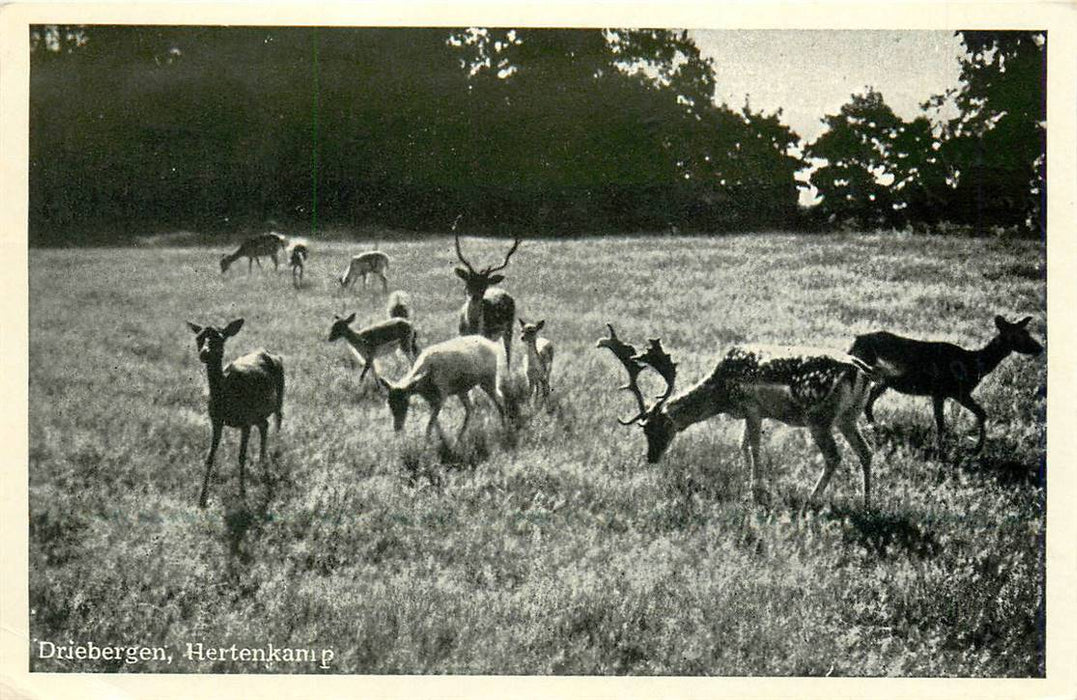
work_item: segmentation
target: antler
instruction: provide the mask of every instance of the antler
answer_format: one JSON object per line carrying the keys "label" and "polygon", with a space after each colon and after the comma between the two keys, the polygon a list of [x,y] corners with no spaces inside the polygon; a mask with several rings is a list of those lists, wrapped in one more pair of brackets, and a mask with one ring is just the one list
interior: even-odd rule
{"label": "antler", "polygon": [[494,272],[501,270],[507,267],[512,254],[516,251],[520,243],[520,239],[516,237],[513,245],[505,257],[504,263],[497,267],[486,268],[485,272],[488,274]]}
{"label": "antler", "polygon": [[637,382],[638,376],[644,367],[635,359],[637,354],[635,347],[620,340],[617,336],[611,324],[607,323],[606,325],[610,334],[608,338],[599,339],[596,344],[597,348],[608,348],[624,366],[628,373],[628,383],[618,388],[628,391],[634,395],[639,407],[639,413],[634,417],[627,420],[618,418],[618,422],[625,426],[636,422],[648,413],[643,396]]}
{"label": "antler", "polygon": [[[455,221],[454,224],[454,232],[455,248],[458,258],[468,269],[472,273],[476,272],[469,262],[463,256],[459,240],[459,234],[455,230]],[[459,220],[459,216],[457,220]]]}
{"label": "antler", "polygon": [[649,339],[649,345],[647,351],[631,359],[649,366],[653,369],[666,381],[667,387],[663,394],[657,397],[658,401],[647,412],[657,412],[664,404],[674,390],[676,374],[676,365],[669,354],[662,348],[661,339]]}

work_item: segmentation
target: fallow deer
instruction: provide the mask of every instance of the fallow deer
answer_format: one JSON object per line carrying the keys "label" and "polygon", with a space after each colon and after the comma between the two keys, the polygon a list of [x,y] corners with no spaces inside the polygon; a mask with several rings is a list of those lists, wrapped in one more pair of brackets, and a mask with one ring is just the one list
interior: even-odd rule
{"label": "fallow deer", "polygon": [[475,270],[462,254],[458,233],[454,232],[456,254],[463,267],[457,266],[454,273],[465,282],[467,300],[460,311],[459,330],[460,335],[478,334],[492,340],[503,339],[507,366],[511,367],[511,346],[513,322],[515,315],[515,300],[508,292],[491,286],[504,281],[504,275],[494,273],[506,268],[512,256],[519,246],[520,239],[516,238],[501,265]]}
{"label": "fallow deer", "polygon": [[248,274],[251,274],[253,263],[257,262],[261,269],[260,257],[267,256],[273,260],[275,269],[279,269],[278,253],[287,247],[287,237],[273,232],[268,232],[251,237],[245,240],[233,253],[222,256],[220,263],[221,274],[225,273],[234,262],[242,257],[246,257],[248,261]]}
{"label": "fallow deer", "polygon": [[410,320],[411,316],[410,303],[407,293],[397,290],[389,295],[386,306],[386,310],[388,318],[402,318]]}
{"label": "fallow deer", "polygon": [[539,337],[538,333],[544,328],[545,320],[540,320],[533,324],[527,323],[521,317],[519,321],[521,328],[521,339],[526,349],[524,370],[529,383],[529,397],[541,396],[544,401],[551,393],[550,378],[554,356],[554,347],[552,342],[546,338]]}
{"label": "fallow deer", "polygon": [[889,387],[903,394],[932,397],[936,427],[936,441],[940,452],[944,444],[944,406],[946,399],[953,399],[974,414],[978,423],[978,439],[975,449],[976,454],[982,450],[986,434],[986,412],[970,394],[1012,351],[1028,355],[1038,355],[1043,349],[1042,345],[1032,338],[1026,328],[1032,317],[1026,317],[1015,324],[997,315],[994,320],[998,333],[987,345],[977,350],[967,350],[951,343],[923,341],[907,338],[883,331],[857,336],[849,352],[871,366],[877,376],[877,382],[870,392],[865,408],[865,416],[870,423],[875,423],[873,408],[875,402]]}
{"label": "fallow deer", "polygon": [[301,287],[304,273],[305,263],[309,255],[309,249],[304,243],[293,243],[291,248],[290,261],[292,270],[293,286],[297,289]]}
{"label": "fallow deer", "polygon": [[367,276],[372,274],[380,277],[383,284],[383,291],[388,292],[386,273],[389,267],[390,259],[386,253],[376,250],[359,254],[352,258],[347,269],[339,279],[341,289],[350,288],[354,290],[355,282],[361,277],[363,281],[363,287],[367,287]]}
{"label": "fallow deer", "polygon": [[357,332],[349,327],[357,315],[353,313],[345,318],[335,315],[328,338],[328,343],[344,338],[357,356],[363,361],[364,365],[360,378],[361,383],[368,371],[372,372],[375,379],[380,379],[375,364],[375,358],[399,349],[409,360],[415,361],[417,350],[414,330],[409,320],[402,318],[393,318],[376,323]]}
{"label": "fallow deer", "polygon": [[[647,461],[658,462],[677,433],[714,415],[725,414],[746,420],[741,447],[749,467],[751,492],[757,499],[764,494],[760,481],[760,443],[762,419],[771,418],[789,425],[808,428],[826,463],[809,498],[814,501],[820,497],[842,459],[832,433],[836,426],[859,456],[863,474],[864,507],[870,505],[872,452],[856,425],[870,387],[869,373],[861,361],[840,353],[804,348],[731,347],[715,367],[711,374],[693,387],[672,399],[677,367],[658,339],[652,339],[646,352],[638,355],[634,347],[621,341],[608,323],[609,337],[598,340],[597,347],[609,349],[626,368],[630,380],[621,388],[633,393],[640,412],[629,420],[618,419],[622,425],[640,424],[648,441]],[[646,366],[654,369],[666,382],[666,390],[651,406],[647,407],[636,379]]]}
{"label": "fallow deer", "polygon": [[401,432],[405,424],[411,395],[416,394],[423,397],[430,406],[431,413],[426,433],[436,430],[443,443],[448,444],[437,418],[445,400],[453,395],[458,397],[465,411],[464,420],[456,436],[457,442],[465,431],[471,416],[472,409],[468,394],[471,389],[478,386],[487,394],[497,409],[504,426],[506,421],[505,402],[501,387],[499,361],[500,347],[492,341],[479,335],[469,335],[455,338],[432,345],[423,350],[409,372],[397,383],[379,380],[387,391],[389,407],[393,417],[395,432]]}
{"label": "fallow deer", "polygon": [[237,358],[222,369],[223,354],[225,341],[239,332],[245,321],[241,318],[231,322],[223,328],[197,325],[188,321],[187,325],[195,335],[200,361],[206,365],[209,388],[209,411],[212,427],[211,445],[205,461],[206,468],[199,503],[204,508],[207,502],[207,492],[216,453],[224,426],[239,428],[241,432],[239,454],[240,496],[245,499],[245,465],[250,429],[253,425],[259,429],[260,447],[259,459],[264,464],[266,460],[266,442],[269,416],[276,413],[276,426],[279,433],[283,416],[284,382],[284,371],[282,359],[261,349]]}

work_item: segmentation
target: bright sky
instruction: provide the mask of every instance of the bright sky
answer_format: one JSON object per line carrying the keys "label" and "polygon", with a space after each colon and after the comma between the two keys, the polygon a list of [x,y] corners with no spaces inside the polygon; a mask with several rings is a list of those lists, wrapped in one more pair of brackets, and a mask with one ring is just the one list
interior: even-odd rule
{"label": "bright sky", "polygon": [[870,86],[881,92],[887,104],[905,120],[917,115],[921,102],[958,84],[959,72],[958,56],[962,54],[960,40],[950,31],[804,30],[693,30],[691,34],[704,56],[715,59],[718,99],[739,110],[748,94],[753,110],[770,112],[783,108],[782,121],[793,128],[805,141],[812,141],[823,132],[822,116],[836,113],[852,96]]}

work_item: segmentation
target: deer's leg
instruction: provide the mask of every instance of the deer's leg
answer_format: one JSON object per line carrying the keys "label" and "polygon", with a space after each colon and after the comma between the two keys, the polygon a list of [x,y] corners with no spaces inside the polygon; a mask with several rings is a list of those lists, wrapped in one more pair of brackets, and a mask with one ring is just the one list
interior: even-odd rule
{"label": "deer's leg", "polygon": [[241,429],[241,440],[239,450],[239,469],[240,491],[241,499],[245,499],[245,471],[246,455],[250,433],[250,426],[243,426]]}
{"label": "deer's leg", "polygon": [[263,420],[257,424],[259,432],[259,461],[264,464],[267,460],[266,449],[267,444],[268,422],[267,420]]}
{"label": "deer's leg", "polygon": [[871,476],[872,451],[859,429],[855,416],[846,418],[838,424],[839,429],[857,454],[862,466],[864,502],[865,508],[870,506]]}
{"label": "deer's leg", "polygon": [[824,467],[809,499],[814,502],[820,497],[825,490],[835,470],[840,463],[840,453],[829,426],[814,425],[810,427],[812,437],[821,451],[824,458]]}
{"label": "deer's leg", "polygon": [[873,407],[876,400],[889,388],[883,383],[873,384],[870,390],[868,398],[864,408],[864,415],[869,423],[874,424],[875,420],[873,412]]}
{"label": "deer's leg", "polygon": [[218,447],[221,436],[223,426],[223,422],[217,421],[213,421],[212,426],[212,433],[210,450],[205,460],[205,466],[206,466],[199,504],[202,508],[206,507],[208,486],[214,464],[215,453]]}
{"label": "deer's leg", "polygon": [[438,420],[438,416],[440,411],[441,405],[441,401],[431,401],[430,403],[431,415],[427,427],[426,433],[428,437],[432,430],[436,430],[443,444],[447,444],[447,440]]}
{"label": "deer's leg", "polygon": [[463,421],[459,429],[456,437],[456,441],[459,442],[462,437],[470,419],[472,410],[472,406],[468,396],[468,392],[464,392],[458,395],[465,412]]}
{"label": "deer's leg", "polygon": [[276,253],[274,253],[270,256],[273,261],[275,269],[275,271],[279,271],[279,262]]}
{"label": "deer's leg", "polygon": [[941,452],[944,446],[944,434],[945,430],[944,415],[945,396],[932,396],[934,418],[936,425],[936,439],[938,450]]}
{"label": "deer's leg", "polygon": [[986,430],[985,424],[986,420],[986,411],[969,395],[956,397],[959,404],[963,406],[970,411],[976,416],[978,424],[978,440],[974,452],[979,453],[985,444]]}
{"label": "deer's leg", "polygon": [[507,417],[505,407],[505,400],[502,392],[496,383],[483,383],[479,385],[491,400],[497,409],[503,426],[507,428]]}
{"label": "deer's leg", "polygon": [[378,276],[380,277],[383,284],[383,292],[387,293],[387,279],[383,272],[377,272]]}
{"label": "deer's leg", "polygon": [[248,275],[252,274],[252,273],[254,258],[250,257],[248,257]]}
{"label": "deer's leg", "polygon": [[754,498],[759,498],[763,490],[759,457],[762,420],[759,416],[749,415],[746,419],[741,444],[741,448],[749,468],[749,481],[750,489]]}
{"label": "deer's leg", "polygon": [[512,336],[511,329],[505,331],[503,338],[506,354],[506,369],[511,368],[511,340]]}

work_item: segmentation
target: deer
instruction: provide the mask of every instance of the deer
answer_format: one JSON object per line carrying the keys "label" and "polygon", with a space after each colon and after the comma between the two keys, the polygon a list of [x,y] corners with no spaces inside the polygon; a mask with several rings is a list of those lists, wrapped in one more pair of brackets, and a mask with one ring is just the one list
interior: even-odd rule
{"label": "deer", "polygon": [[417,348],[414,329],[406,318],[393,318],[373,324],[357,332],[349,328],[356,316],[354,312],[345,318],[335,315],[328,338],[328,342],[333,342],[342,338],[346,340],[352,350],[364,363],[360,378],[360,384],[370,370],[376,380],[380,380],[375,364],[375,358],[399,349],[410,361],[414,362],[417,355]]}
{"label": "deer", "polygon": [[248,274],[251,273],[254,261],[261,267],[260,257],[269,256],[273,261],[275,269],[279,269],[278,253],[287,247],[287,237],[273,232],[267,232],[246,239],[233,253],[222,256],[220,260],[221,274],[225,273],[235,261],[244,256],[248,259]]}
{"label": "deer", "polygon": [[554,346],[551,341],[538,335],[545,325],[545,320],[540,320],[533,324],[526,322],[522,317],[519,321],[521,328],[521,339],[526,349],[524,370],[529,384],[529,397],[540,396],[544,400],[550,395],[550,377],[554,355]]}
{"label": "deer", "polygon": [[301,288],[304,271],[305,263],[309,255],[309,249],[304,243],[295,243],[291,248],[290,261],[292,271],[293,285],[296,289]]}
{"label": "deer", "polygon": [[459,328],[460,335],[478,334],[492,340],[503,339],[507,366],[511,366],[511,346],[513,322],[515,315],[515,299],[503,289],[491,287],[504,280],[504,276],[496,273],[508,266],[511,257],[519,247],[520,239],[516,238],[501,265],[476,270],[464,257],[454,223],[455,248],[457,257],[463,265],[455,268],[455,274],[465,282],[467,300],[460,311]]}
{"label": "deer", "polygon": [[[807,427],[825,462],[809,500],[814,503],[821,497],[842,458],[832,432],[836,426],[859,457],[863,476],[863,504],[870,507],[872,450],[859,430],[857,419],[863,409],[871,383],[870,369],[857,358],[821,349],[732,346],[717,363],[711,374],[683,393],[672,398],[676,376],[676,364],[662,346],[660,338],[650,339],[647,351],[638,354],[635,347],[620,340],[609,323],[609,336],[598,341],[596,347],[609,349],[628,372],[628,383],[621,387],[635,397],[639,411],[632,419],[617,419],[623,426],[640,425],[648,442],[647,462],[658,463],[677,433],[714,415],[723,414],[746,421],[740,447],[749,468],[751,494],[759,502],[765,494],[760,478],[760,448],[762,419],[773,419],[794,427]],[[637,378],[648,366],[666,382],[666,389],[648,408]]]}
{"label": "deer", "polygon": [[873,368],[879,378],[869,395],[865,408],[865,416],[869,423],[875,424],[874,403],[888,388],[912,396],[931,396],[936,426],[936,443],[940,453],[944,446],[944,404],[947,399],[952,399],[975,415],[978,426],[978,438],[974,451],[977,455],[983,448],[986,436],[986,411],[971,395],[983,379],[1013,352],[1034,356],[1043,352],[1043,346],[1030,336],[1027,328],[1032,316],[1012,324],[999,314],[993,319],[998,333],[985,346],[977,350],[968,350],[951,343],[915,340],[884,331],[858,335],[848,352]]}
{"label": "deer", "polygon": [[208,486],[214,464],[214,460],[224,426],[240,428],[241,436],[238,456],[241,499],[245,499],[245,471],[246,455],[251,426],[258,427],[260,444],[259,460],[265,465],[268,424],[268,417],[275,414],[277,432],[281,429],[285,383],[283,362],[280,357],[260,349],[237,358],[222,369],[225,340],[237,334],[244,324],[244,319],[240,318],[232,321],[222,328],[197,325],[187,320],[188,327],[194,334],[200,361],[205,364],[209,387],[208,410],[212,427],[211,445],[205,461],[205,472],[199,503],[200,508],[206,508]]}
{"label": "deer", "polygon": [[384,293],[388,291],[387,280],[385,274],[389,267],[390,259],[388,255],[383,252],[376,250],[362,253],[351,258],[348,268],[339,279],[341,289],[350,288],[354,291],[355,282],[361,276],[364,289],[367,284],[367,275],[372,274],[381,278]]}
{"label": "deer", "polygon": [[503,426],[506,426],[505,400],[501,387],[502,378],[498,364],[500,349],[497,343],[479,335],[468,335],[454,338],[432,345],[423,350],[408,373],[396,383],[378,378],[387,393],[387,400],[393,419],[394,432],[400,433],[404,428],[411,396],[416,394],[424,398],[430,406],[431,413],[426,432],[427,437],[435,429],[444,445],[449,445],[438,419],[439,412],[447,398],[457,396],[466,412],[456,437],[458,443],[466,430],[473,409],[467,394],[477,385],[487,394],[497,409]]}
{"label": "deer", "polygon": [[389,318],[397,318],[410,319],[411,314],[409,297],[404,291],[396,290],[388,296],[386,307],[386,313]]}

